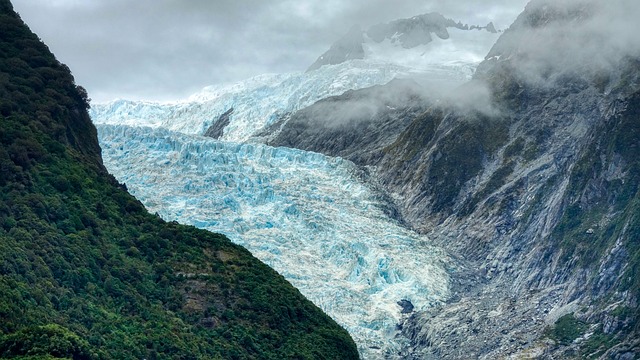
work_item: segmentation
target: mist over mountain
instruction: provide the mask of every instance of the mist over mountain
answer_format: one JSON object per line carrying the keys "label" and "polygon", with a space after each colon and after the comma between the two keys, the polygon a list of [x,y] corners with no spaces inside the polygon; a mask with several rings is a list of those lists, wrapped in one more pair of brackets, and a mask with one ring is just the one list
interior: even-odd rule
{"label": "mist over mountain", "polygon": [[[401,134],[391,133],[392,145],[354,143],[353,149],[368,149],[368,154],[384,153],[382,160],[366,161],[399,207],[397,217],[462,259],[466,269],[452,276],[452,296],[444,306],[415,313],[402,325],[402,334],[412,340],[403,358],[499,358],[509,356],[563,358],[633,358],[638,356],[638,302],[640,291],[637,281],[638,257],[638,169],[640,64],[636,35],[638,6],[626,1],[532,1],[509,29],[501,36],[469,83],[460,87],[419,115],[415,115]],[[307,115],[313,107],[292,115],[293,122],[278,129],[277,143],[331,154],[335,147],[313,142],[307,135],[320,139],[330,136],[331,144],[350,144],[354,135],[366,140],[366,125],[358,129],[354,122],[341,133],[323,125]],[[359,153],[354,161],[368,158]],[[306,131],[305,126],[321,134]]]}
{"label": "mist over mountain", "polygon": [[[355,26],[342,38],[333,44],[329,50],[322,55],[309,67],[307,71],[313,71],[325,65],[335,65],[350,60],[357,59],[374,58],[378,56],[375,45],[387,42],[403,49],[410,49],[429,44],[436,38],[446,40],[450,38],[449,28],[465,31],[483,30],[493,34],[498,33],[492,23],[482,26],[474,25],[470,26],[447,18],[438,13],[428,13],[407,19],[396,20],[392,22],[375,25],[363,32],[359,26]],[[426,53],[421,55],[428,58],[430,54]]]}

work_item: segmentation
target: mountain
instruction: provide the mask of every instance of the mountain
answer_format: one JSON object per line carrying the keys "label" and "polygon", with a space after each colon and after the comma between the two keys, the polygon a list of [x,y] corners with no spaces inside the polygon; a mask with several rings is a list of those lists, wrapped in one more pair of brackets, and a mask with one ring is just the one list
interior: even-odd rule
{"label": "mountain", "polygon": [[[463,25],[445,17],[438,13],[428,13],[407,19],[396,20],[389,23],[375,25],[364,31],[358,26],[353,26],[347,34],[336,42],[308,68],[307,72],[316,70],[326,65],[334,65],[356,59],[387,59],[391,57],[405,65],[421,68],[428,64],[436,64],[447,65],[439,56],[449,56],[450,61],[462,61],[467,60],[459,54],[455,54],[451,52],[439,52],[438,48],[448,42],[470,41],[464,46],[458,46],[470,55],[479,47],[477,42],[489,42],[486,46],[491,46],[497,37],[497,32],[492,22],[483,27]],[[484,56],[486,52],[481,51],[474,56]],[[485,34],[468,34],[479,31]],[[477,44],[471,47],[471,42]]]}
{"label": "mountain", "polygon": [[224,236],[165,221],[149,213],[103,166],[96,130],[87,113],[87,92],[75,84],[69,69],[60,63],[18,17],[9,1],[1,0],[0,8],[0,357],[22,359],[177,359],[223,358],[227,359],[338,358],[358,359],[357,350],[348,333],[306,299],[281,276]]}
{"label": "mountain", "polygon": [[[628,359],[640,357],[639,311],[640,287],[637,274],[640,268],[639,220],[640,150],[640,48],[634,34],[640,9],[629,1],[552,1],[534,0],[495,44],[475,74],[474,79],[412,119],[403,131],[390,133],[391,144],[385,146],[374,137],[356,136],[361,142],[349,148],[354,136],[353,126],[335,130],[309,117],[322,102],[292,115],[297,121],[279,128],[273,143],[330,154],[338,152],[366,166],[398,207],[397,217],[461,261],[462,269],[451,274],[451,296],[442,306],[417,311],[399,326],[411,344],[402,351],[403,358],[605,358]],[[381,117],[362,115],[370,121],[384,123]],[[329,139],[330,146],[314,139]],[[346,144],[347,152],[338,145]]]}
{"label": "mountain", "polygon": [[[457,58],[440,64],[435,56],[421,68],[398,65],[406,56],[349,61],[310,72],[260,76],[234,84],[208,87],[183,102],[163,103],[123,100],[93,106],[90,113],[99,130],[99,137],[108,169],[138,197],[148,209],[159,214],[165,219],[224,233],[281,273],[308,297],[348,330],[355,340],[362,356],[369,358],[395,358],[408,340],[399,336],[397,324],[413,311],[433,307],[449,297],[447,270],[458,269],[458,264],[439,248],[424,246],[430,240],[404,228],[396,208],[368,174],[347,161],[331,158],[337,155],[364,165],[379,160],[383,155],[381,149],[391,144],[417,114],[421,113],[442,94],[442,88],[467,81],[498,35],[482,31],[472,31],[446,44],[430,44],[438,59]],[[307,151],[288,151],[259,144],[283,146],[286,139],[294,135],[309,142],[302,150],[327,151],[329,158]],[[352,138],[339,144],[331,140],[348,129]],[[450,54],[452,46],[463,46],[458,53],[474,54],[465,58]],[[417,248],[422,249],[418,256],[412,251]],[[409,51],[425,51],[418,47]]]}
{"label": "mountain", "polygon": [[[332,95],[249,128],[247,139],[296,148],[287,150],[258,144],[240,144],[165,131],[121,126],[136,124],[116,119],[114,127],[99,125],[102,140],[109,152],[109,163],[149,205],[165,216],[203,227],[219,227],[273,264],[354,333],[364,357],[420,359],[443,358],[593,358],[636,359],[640,354],[638,301],[640,297],[639,199],[640,52],[636,32],[639,7],[632,0],[572,0],[562,1],[534,0],[487,53],[472,79],[445,96],[433,96],[406,80]],[[388,38],[381,42],[387,59],[428,46],[448,43],[435,34],[429,43],[408,49]],[[328,282],[354,290],[353,303],[322,297]],[[304,229],[310,244],[288,235],[275,242],[262,241],[272,229]],[[362,46],[365,57],[308,71],[308,76],[356,63],[374,63]],[[233,124],[236,104],[225,104],[212,118]],[[379,315],[354,326],[348,311],[362,313]],[[403,269],[404,264],[411,274],[423,264],[432,276],[410,276]],[[233,214],[234,222],[216,222],[217,214]],[[450,36],[476,32],[445,27]],[[360,39],[356,27],[344,43]],[[244,210],[256,202],[262,208],[256,212]],[[366,237],[350,230],[368,229]],[[377,338],[372,344],[365,340],[370,334]],[[141,164],[127,167],[126,160]]]}
{"label": "mountain", "polygon": [[[97,126],[106,166],[122,182],[152,211],[168,221],[176,221],[225,234],[281,273],[307,296],[351,333],[363,358],[395,358],[410,344],[397,327],[414,313],[438,306],[452,296],[449,272],[460,270],[462,265],[438,246],[429,246],[430,239],[405,228],[396,206],[384,192],[368,169],[355,166],[376,164],[384,156],[383,149],[392,144],[414,119],[442,96],[442,89],[468,80],[497,37],[490,32],[449,29],[452,34],[464,33],[445,43],[434,41],[424,46],[432,48],[431,58],[425,62],[420,46],[403,53],[388,50],[386,58],[357,59],[305,73],[260,76],[231,85],[212,86],[184,101],[166,104],[124,100],[93,106],[91,116]],[[411,51],[426,64],[420,67],[398,66]],[[270,146],[295,146],[299,140],[306,143],[302,150],[289,150]]]}

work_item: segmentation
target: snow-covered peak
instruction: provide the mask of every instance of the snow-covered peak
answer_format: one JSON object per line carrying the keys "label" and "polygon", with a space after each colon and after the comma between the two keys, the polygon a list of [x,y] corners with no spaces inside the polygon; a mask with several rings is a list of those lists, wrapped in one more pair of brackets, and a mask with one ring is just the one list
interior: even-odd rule
{"label": "snow-covered peak", "polygon": [[[406,19],[402,19],[387,23],[375,25],[364,31],[356,27],[352,28],[349,33],[335,43],[309,67],[308,71],[316,70],[326,65],[333,65],[354,59],[378,59],[381,55],[370,49],[377,49],[376,44],[381,44],[384,51],[383,56],[389,57],[389,51],[393,50],[393,59],[403,58],[408,55],[415,60],[421,60],[411,62],[411,66],[420,68],[432,63],[429,59],[432,52],[437,60],[444,49],[438,44],[443,41],[452,40],[449,48],[458,47],[472,50],[475,58],[483,58],[498,38],[498,33],[492,23],[482,26],[462,24],[449,19],[438,13],[429,13]],[[422,55],[416,58],[415,53]]]}

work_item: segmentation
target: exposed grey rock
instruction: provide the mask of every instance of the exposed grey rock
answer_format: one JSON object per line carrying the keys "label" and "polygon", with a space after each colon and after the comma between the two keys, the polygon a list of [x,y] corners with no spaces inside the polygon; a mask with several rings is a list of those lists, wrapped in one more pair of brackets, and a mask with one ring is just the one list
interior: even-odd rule
{"label": "exposed grey rock", "polygon": [[399,301],[398,300],[398,305],[402,308],[401,313],[403,314],[407,314],[412,313],[414,309],[414,305],[408,300],[404,299]]}
{"label": "exposed grey rock", "polygon": [[361,165],[376,165],[383,155],[383,150],[405,129],[415,116],[425,111],[430,102],[421,87],[415,82],[408,80],[394,80],[385,85],[347,92],[342,95],[321,100],[313,105],[281,120],[265,131],[271,138],[266,141],[269,145],[290,147],[342,157]]}
{"label": "exposed grey rock", "polygon": [[[608,72],[606,84],[601,83],[602,69],[577,72],[561,64],[547,63],[548,73],[535,81],[521,70],[520,64],[530,59],[526,51],[513,51],[499,42],[475,77],[492,89],[492,102],[499,111],[492,116],[474,111],[462,111],[455,106],[443,105],[416,119],[389,149],[378,168],[381,181],[394,195],[403,219],[452,252],[463,256],[469,271],[485,278],[484,285],[464,289],[441,308],[414,314],[400,326],[412,345],[404,353],[415,358],[481,358],[490,359],[511,356],[555,358],[583,357],[587,337],[580,337],[568,346],[545,340],[545,329],[570,312],[613,339],[603,357],[638,356],[638,329],[621,325],[626,321],[638,322],[637,290],[629,292],[630,268],[639,266],[628,253],[638,253],[637,232],[628,229],[639,226],[640,219],[629,215],[637,212],[640,165],[637,160],[640,156],[640,133],[640,59],[628,58]],[[505,35],[510,45],[527,28],[583,18],[585,7],[558,12],[534,2]],[[622,315],[612,311],[619,308],[630,309]],[[635,190],[622,195],[630,187]]]}
{"label": "exposed grey rock", "polygon": [[[575,27],[594,13],[585,1],[555,3],[535,0],[499,40],[479,68],[472,84],[490,91],[487,108],[447,101],[401,118],[386,114],[381,117],[359,110],[370,123],[357,121],[337,122],[330,120],[347,114],[349,100],[370,94],[352,93],[322,102],[283,121],[272,144],[290,146],[344,157],[371,168],[381,187],[391,194],[400,219],[448,250],[461,264],[451,275],[451,297],[445,305],[425,311],[413,311],[398,327],[410,343],[401,353],[406,359],[531,358],[585,357],[595,341],[604,341],[596,353],[603,358],[634,358],[640,356],[637,262],[640,257],[640,193],[640,58],[629,56],[618,59],[611,67],[585,61],[578,67],[553,52],[565,52],[559,40],[575,41],[575,33],[560,39],[547,39],[556,33],[535,29]],[[545,332],[567,313],[588,324],[588,329],[570,344],[561,344],[549,338]],[[388,32],[385,25],[366,35],[379,40]],[[545,43],[554,43],[554,50],[531,53]],[[391,123],[397,127],[386,136],[378,130]],[[588,42],[591,37],[578,34],[577,39]],[[416,29],[407,27],[406,34]]]}
{"label": "exposed grey rock", "polygon": [[319,57],[307,70],[307,72],[315,70],[324,65],[332,65],[339,64],[346,61],[356,59],[364,59],[364,50],[362,46],[363,42],[364,42],[363,33],[359,26],[353,26],[346,35],[331,46],[329,50]]}
{"label": "exposed grey rock", "polygon": [[229,125],[231,116],[234,111],[233,107],[227,111],[220,116],[207,130],[203,135],[209,137],[216,139],[218,139],[223,136],[224,132],[224,128]]}

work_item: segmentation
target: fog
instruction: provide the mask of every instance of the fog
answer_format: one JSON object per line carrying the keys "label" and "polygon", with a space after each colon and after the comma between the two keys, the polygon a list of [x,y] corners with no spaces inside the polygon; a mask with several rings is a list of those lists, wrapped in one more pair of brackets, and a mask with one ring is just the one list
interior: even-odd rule
{"label": "fog", "polygon": [[510,59],[522,78],[533,83],[545,84],[569,73],[591,75],[601,73],[610,73],[618,71],[626,57],[640,57],[640,4],[635,0],[556,0],[552,1],[534,0],[527,7],[527,12],[533,14],[534,20],[521,16],[510,30],[503,35],[488,56],[500,56],[500,60]]}
{"label": "fog", "polygon": [[402,80],[398,79],[384,85],[348,92],[343,95],[322,100],[297,114],[311,123],[320,124],[329,127],[354,126],[363,121],[370,121],[400,109],[401,111],[410,106],[422,105],[431,102],[436,99],[431,92],[426,88],[411,80]]}

